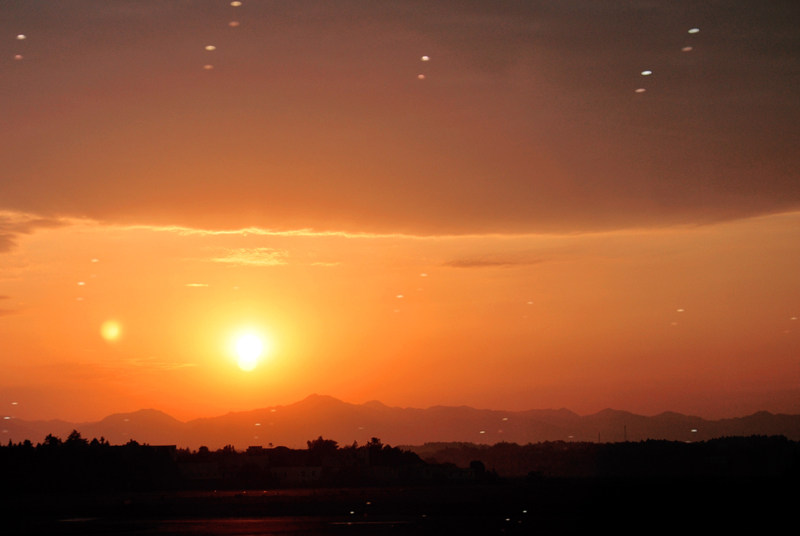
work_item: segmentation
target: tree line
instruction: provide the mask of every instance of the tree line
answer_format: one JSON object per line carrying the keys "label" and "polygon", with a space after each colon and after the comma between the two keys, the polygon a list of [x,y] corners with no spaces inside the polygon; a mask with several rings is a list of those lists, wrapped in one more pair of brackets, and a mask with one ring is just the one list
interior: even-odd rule
{"label": "tree line", "polygon": [[800,477],[800,443],[778,436],[731,437],[693,443],[659,440],[614,443],[550,442],[522,445],[504,442],[489,446],[469,443],[431,443],[416,447],[392,447],[373,437],[363,445],[340,446],[336,441],[320,437],[308,441],[305,450],[282,447],[251,447],[241,452],[231,445],[215,450],[202,447],[195,450],[173,446],[153,446],[132,441],[122,445],[112,445],[103,438],[89,440],[75,430],[64,440],[52,435],[34,446],[29,440],[0,447],[0,471],[7,489],[36,491],[185,489],[190,488],[220,489],[275,488],[290,486],[353,486],[377,484],[454,482],[496,482],[500,479],[537,479],[571,477],[602,477],[757,476]]}
{"label": "tree line", "polygon": [[449,463],[464,466],[474,460],[479,460],[489,469],[504,477],[540,477],[713,476],[735,477],[742,476],[800,476],[800,444],[783,436],[733,436],[698,442],[660,440],[608,443],[552,441],[524,445],[502,442],[489,446],[470,443],[430,443],[410,448],[426,461],[433,463]]}
{"label": "tree line", "polygon": [[122,445],[112,445],[103,438],[88,440],[74,430],[65,440],[51,434],[36,446],[29,440],[0,447],[0,471],[6,484],[22,490],[47,491],[121,489],[127,490],[178,489],[205,487],[223,488],[272,487],[307,484],[324,485],[366,484],[380,480],[406,480],[425,477],[424,469],[428,467],[415,453],[384,444],[377,438],[371,438],[365,445],[352,444],[341,448],[336,441],[320,437],[307,441],[307,449],[294,449],[286,447],[251,447],[241,452],[231,445],[215,450],[202,446],[195,450],[173,446],[153,446],[132,440]]}

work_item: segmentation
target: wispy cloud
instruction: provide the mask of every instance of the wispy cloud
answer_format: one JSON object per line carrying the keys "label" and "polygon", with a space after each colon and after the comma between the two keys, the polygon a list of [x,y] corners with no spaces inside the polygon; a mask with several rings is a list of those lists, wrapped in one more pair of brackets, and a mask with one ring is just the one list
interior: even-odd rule
{"label": "wispy cloud", "polygon": [[473,235],[465,234],[445,234],[441,235],[429,234],[385,233],[363,232],[352,232],[341,230],[316,230],[312,228],[281,230],[258,227],[245,227],[233,229],[208,229],[183,226],[133,225],[125,228],[138,229],[144,229],[163,232],[169,232],[187,236],[197,235],[202,236],[224,236],[228,235],[239,236],[300,237],[323,237],[361,239],[377,239],[396,238],[421,240],[430,239],[476,236],[484,236],[480,234]]}
{"label": "wispy cloud", "polygon": [[[12,310],[8,309],[4,309],[0,308],[0,317],[15,314],[17,311]],[[10,297],[6,295],[0,295],[0,300],[6,300],[10,299]]]}
{"label": "wispy cloud", "polygon": [[4,252],[9,251],[15,247],[17,243],[17,237],[22,234],[29,234],[40,228],[53,228],[62,226],[66,224],[65,222],[55,218],[44,218],[31,214],[13,211],[4,211],[0,210],[0,252]]}
{"label": "wispy cloud", "polygon": [[151,357],[141,358],[135,358],[128,360],[128,363],[133,366],[144,368],[160,370],[173,370],[198,366],[197,363],[191,363],[161,360],[156,357],[152,356]]}
{"label": "wispy cloud", "polygon": [[228,249],[222,256],[211,258],[213,262],[241,265],[260,266],[277,266],[287,264],[287,259],[289,255],[287,251],[264,247],[257,248],[246,248]]}
{"label": "wispy cloud", "polygon": [[[88,218],[51,217],[30,213],[0,210],[0,252],[11,250],[16,244],[17,235],[31,234],[41,229],[75,226],[81,226],[91,228],[127,231],[146,231],[158,233],[168,233],[181,236],[212,237],[245,237],[300,238],[337,238],[355,240],[404,240],[422,243],[427,242],[502,239],[536,239],[560,237],[597,236],[646,232],[650,233],[659,230],[671,231],[682,228],[692,228],[697,225],[673,225],[661,227],[630,227],[624,229],[561,233],[552,231],[544,232],[514,232],[492,231],[473,233],[432,233],[428,234],[363,232],[352,232],[344,230],[318,230],[311,228],[303,228],[282,230],[253,226],[229,229],[220,229],[173,225],[143,224],[123,224]],[[794,211],[777,213],[793,215]],[[253,251],[270,248],[254,248]],[[518,263],[512,260],[509,264]]]}
{"label": "wispy cloud", "polygon": [[147,357],[130,357],[115,362],[67,361],[51,362],[46,365],[49,370],[56,370],[59,376],[84,382],[91,382],[98,381],[106,383],[113,382],[119,382],[126,383],[131,381],[131,375],[137,371],[142,373],[159,372],[195,367],[198,363],[192,363],[164,360],[154,356]]}
{"label": "wispy cloud", "polygon": [[480,268],[503,267],[518,267],[534,265],[544,262],[542,259],[528,259],[520,258],[516,259],[504,257],[488,257],[474,258],[468,258],[456,259],[445,262],[444,266],[456,268]]}

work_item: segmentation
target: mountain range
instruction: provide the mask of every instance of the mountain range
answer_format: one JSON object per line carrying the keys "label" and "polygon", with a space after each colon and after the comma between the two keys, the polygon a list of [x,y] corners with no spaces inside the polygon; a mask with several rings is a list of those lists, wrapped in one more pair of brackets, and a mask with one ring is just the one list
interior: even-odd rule
{"label": "mountain range", "polygon": [[337,441],[339,445],[364,444],[374,437],[389,445],[419,445],[436,442],[465,442],[490,445],[500,442],[524,444],[548,441],[575,441],[610,442],[658,439],[677,441],[702,441],[727,436],[782,435],[792,440],[800,440],[800,416],[759,412],[745,417],[711,420],[669,412],[653,416],[643,416],[619,410],[607,409],[591,415],[581,416],[567,409],[515,411],[477,409],[465,406],[435,406],[425,409],[391,407],[375,401],[354,405],[326,395],[312,395],[294,404],[230,413],[225,415],[182,422],[158,410],[146,409],[130,413],[114,414],[96,422],[74,423],[59,420],[35,421],[5,418],[0,426],[0,441],[17,443],[27,439],[36,444],[50,434],[65,439],[75,429],[86,439],[103,438],[112,444],[124,444],[131,440],[152,445],[171,445],[194,449],[204,446],[214,450],[230,444],[239,451],[251,446],[286,446],[292,448],[305,448],[306,441],[320,437]]}

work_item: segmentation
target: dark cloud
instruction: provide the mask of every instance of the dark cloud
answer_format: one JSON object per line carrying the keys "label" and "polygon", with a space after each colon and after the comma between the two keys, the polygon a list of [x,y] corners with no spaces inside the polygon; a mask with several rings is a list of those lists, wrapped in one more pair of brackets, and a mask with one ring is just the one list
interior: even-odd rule
{"label": "dark cloud", "polygon": [[0,252],[9,251],[15,247],[17,243],[17,237],[22,234],[28,234],[39,228],[55,228],[65,224],[57,220],[37,217],[24,214],[0,211]]}
{"label": "dark cloud", "polygon": [[8,251],[14,247],[16,243],[12,235],[0,233],[0,252]]}
{"label": "dark cloud", "polygon": [[[0,207],[44,214],[67,214],[120,222],[171,223],[221,228],[255,225],[275,229],[302,228],[424,233],[567,231],[715,221],[800,208],[800,155],[794,144],[800,136],[800,33],[796,29],[800,4],[789,0],[639,2],[578,0],[520,2],[475,0],[432,2],[252,2],[235,14],[242,24],[233,31],[227,25],[232,9],[214,2],[172,3],[158,9],[142,3],[51,2],[13,3],[0,23],[5,34],[30,33],[17,47],[26,59],[7,65],[0,86],[5,127],[0,139]],[[14,236],[0,235],[0,249],[9,249]],[[7,59],[18,51],[3,45]]]}

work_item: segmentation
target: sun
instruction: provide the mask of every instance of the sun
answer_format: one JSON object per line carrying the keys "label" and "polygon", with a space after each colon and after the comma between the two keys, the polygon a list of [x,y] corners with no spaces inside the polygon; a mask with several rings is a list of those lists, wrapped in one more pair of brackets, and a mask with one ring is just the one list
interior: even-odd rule
{"label": "sun", "polygon": [[109,342],[113,342],[120,338],[121,332],[121,327],[119,323],[113,320],[107,320],[101,325],[100,332],[102,338]]}
{"label": "sun", "polygon": [[264,352],[264,344],[260,336],[251,333],[239,336],[236,340],[235,349],[238,360],[238,366],[244,371],[251,371],[255,369],[258,364],[259,359]]}

